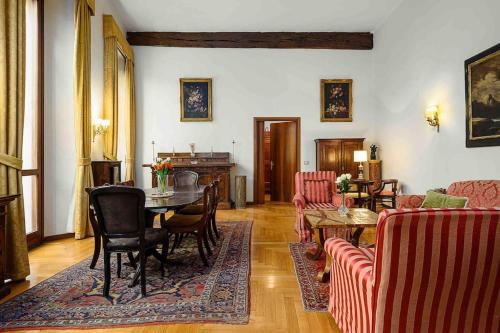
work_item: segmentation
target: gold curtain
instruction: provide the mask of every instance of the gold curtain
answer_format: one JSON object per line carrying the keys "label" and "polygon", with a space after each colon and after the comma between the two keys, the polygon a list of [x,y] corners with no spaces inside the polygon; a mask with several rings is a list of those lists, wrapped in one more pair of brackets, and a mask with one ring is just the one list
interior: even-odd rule
{"label": "gold curtain", "polygon": [[118,61],[118,46],[116,37],[106,37],[104,45],[105,50],[104,61],[104,111],[103,109],[104,119],[110,120],[109,128],[104,136],[104,157],[109,160],[117,160],[118,128],[118,69],[117,65]]}
{"label": "gold curtain", "polygon": [[83,239],[92,232],[89,221],[88,212],[88,196],[85,191],[85,187],[91,187],[93,183],[91,168],[91,142],[92,138],[91,121],[91,84],[90,80],[91,64],[91,17],[94,13],[94,9],[92,5],[93,0],[75,0],[75,45],[74,84],[75,94],[74,99],[77,164],[75,186],[75,206],[74,217],[75,239]]}
{"label": "gold curtain", "polygon": [[[22,179],[21,175],[22,163],[22,152],[25,90],[25,69],[26,25],[25,0],[1,0],[0,5],[0,149],[0,195],[13,194],[22,194]],[[6,231],[6,277],[16,280],[24,279],[29,273],[28,251],[26,239],[23,202],[21,196],[10,204],[8,208]]]}
{"label": "gold curtain", "polygon": [[128,112],[125,118],[126,120],[125,126],[126,138],[126,180],[135,180],[135,159],[136,141],[135,143],[136,135],[136,116],[135,93],[134,62],[127,58],[126,63],[126,81],[127,101],[128,103],[127,108]]}

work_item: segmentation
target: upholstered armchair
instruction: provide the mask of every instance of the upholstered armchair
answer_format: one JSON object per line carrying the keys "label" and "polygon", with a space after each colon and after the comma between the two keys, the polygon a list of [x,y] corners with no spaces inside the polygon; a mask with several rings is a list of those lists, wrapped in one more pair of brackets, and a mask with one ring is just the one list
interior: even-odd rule
{"label": "upholstered armchair", "polygon": [[490,208],[472,208],[468,209],[411,209],[385,210],[379,216],[376,234],[376,245],[374,249],[364,249],[355,247],[343,239],[330,237],[325,243],[325,249],[332,259],[330,279],[329,311],[343,332],[498,332],[498,276],[500,221],[500,209]]}
{"label": "upholstered armchair", "polygon": [[[317,208],[334,209],[341,206],[341,195],[336,192],[336,175],[334,171],[318,171],[316,172],[297,172],[295,176],[295,181],[296,193],[294,197],[293,202],[296,208],[296,220],[295,229],[299,236],[299,242],[308,242],[312,241],[312,231],[306,228],[304,222],[304,209],[313,209]],[[354,204],[353,199],[346,197],[346,206],[351,208]],[[335,230],[333,233],[330,233],[326,236],[334,236]]]}
{"label": "upholstered armchair", "polygon": [[[481,207],[500,207],[500,180],[475,180],[471,181],[461,181],[452,183],[445,192],[450,195],[465,197],[469,198],[467,205],[468,208]],[[396,204],[397,208],[416,208],[420,207],[426,195],[399,195],[396,199]]]}

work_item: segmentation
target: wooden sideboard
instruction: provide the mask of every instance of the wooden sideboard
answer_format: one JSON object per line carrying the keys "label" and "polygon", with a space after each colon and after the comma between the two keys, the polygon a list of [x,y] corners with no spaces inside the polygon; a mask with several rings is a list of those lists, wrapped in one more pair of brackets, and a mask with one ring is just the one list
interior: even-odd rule
{"label": "wooden sideboard", "polygon": [[101,186],[105,184],[115,184],[121,181],[121,161],[101,160],[103,161],[93,161],[91,162],[94,184],[94,186]]}
{"label": "wooden sideboard", "polygon": [[[217,152],[218,153],[205,153],[201,152],[192,157],[190,153],[158,153],[157,156],[164,159],[170,156],[175,171],[188,170],[196,172],[199,174],[199,185],[207,185],[215,179],[220,179],[220,200],[218,207],[222,209],[231,209],[231,203],[230,194],[231,180],[230,171],[235,164],[230,162],[230,154]],[[157,178],[155,173],[152,169],[152,187],[157,187]],[[173,180],[172,176],[169,176],[169,185],[173,186]],[[151,164],[143,164],[143,167],[151,168]]]}
{"label": "wooden sideboard", "polygon": [[6,240],[5,242],[6,233],[7,207],[10,202],[16,199],[20,195],[0,195],[0,299],[9,294],[10,292],[10,287],[5,283],[6,263]]}
{"label": "wooden sideboard", "polygon": [[334,171],[338,175],[345,173],[349,173],[355,177],[358,173],[358,163],[355,163],[353,155],[355,150],[362,150],[363,146],[364,138],[336,138],[332,139],[316,139],[316,171]]}

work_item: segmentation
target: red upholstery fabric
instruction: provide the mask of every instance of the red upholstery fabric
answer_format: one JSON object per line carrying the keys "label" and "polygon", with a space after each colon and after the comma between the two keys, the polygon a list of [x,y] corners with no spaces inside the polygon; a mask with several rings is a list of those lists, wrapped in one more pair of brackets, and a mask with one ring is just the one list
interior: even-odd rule
{"label": "red upholstery fabric", "polygon": [[[454,196],[467,197],[468,199],[467,207],[471,208],[480,207],[500,207],[500,180],[475,180],[473,181],[463,181],[452,183],[447,189],[446,193]],[[396,197],[396,204],[397,208],[416,208],[420,207],[426,195],[401,195]]]}
{"label": "red upholstery fabric", "polygon": [[[296,220],[295,229],[299,236],[299,242],[310,242],[312,238],[311,230],[306,228],[304,222],[304,209],[325,208],[332,208],[334,209],[339,207],[341,202],[341,196],[336,193],[336,176],[334,171],[319,171],[315,172],[296,172],[295,179],[296,193],[294,197],[293,202],[296,208]],[[327,180],[330,182],[332,197],[331,195],[331,200],[322,203],[318,202],[314,203],[308,202],[305,196],[304,183],[308,180]],[[346,206],[351,207],[355,204],[351,198],[346,198]],[[344,229],[340,234],[345,235]],[[327,234],[332,235],[332,232]]]}
{"label": "red upholstery fabric", "polygon": [[304,180],[304,196],[307,203],[320,203],[331,202],[331,196],[332,196],[330,180]]}
{"label": "red upholstery fabric", "polygon": [[468,209],[410,209],[384,210],[379,217],[376,234],[375,258],[370,257],[368,250],[356,248],[344,240],[337,238],[328,239],[324,247],[332,258],[329,309],[342,332],[499,332],[500,326],[497,307],[500,285],[500,225],[500,209],[491,208],[487,209],[472,208]]}

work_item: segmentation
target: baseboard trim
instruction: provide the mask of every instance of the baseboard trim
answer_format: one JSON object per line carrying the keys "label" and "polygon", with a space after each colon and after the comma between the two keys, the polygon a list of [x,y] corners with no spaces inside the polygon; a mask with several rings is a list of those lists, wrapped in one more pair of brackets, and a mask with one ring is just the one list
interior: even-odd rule
{"label": "baseboard trim", "polygon": [[59,240],[64,239],[70,238],[74,238],[75,234],[76,233],[66,233],[62,234],[54,235],[44,237],[43,242]]}

